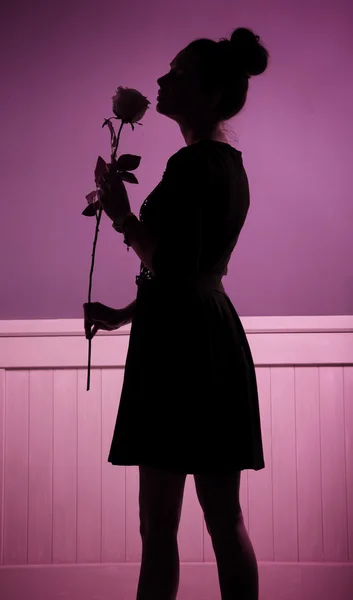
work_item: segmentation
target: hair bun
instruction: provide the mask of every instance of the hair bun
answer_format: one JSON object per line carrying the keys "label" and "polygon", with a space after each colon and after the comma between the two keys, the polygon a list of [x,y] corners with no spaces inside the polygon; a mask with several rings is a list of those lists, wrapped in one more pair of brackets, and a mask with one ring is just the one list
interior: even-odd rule
{"label": "hair bun", "polygon": [[260,37],[254,34],[252,30],[245,28],[238,28],[232,33],[230,41],[235,58],[239,64],[240,62],[241,70],[246,72],[248,76],[254,75],[258,75],[264,72],[267,67],[268,59],[268,52],[260,42]]}

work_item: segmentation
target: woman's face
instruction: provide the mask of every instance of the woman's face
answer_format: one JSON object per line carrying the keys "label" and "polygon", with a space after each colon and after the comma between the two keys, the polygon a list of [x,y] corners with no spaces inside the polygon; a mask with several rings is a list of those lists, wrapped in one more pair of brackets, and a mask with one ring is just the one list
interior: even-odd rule
{"label": "woman's face", "polygon": [[156,111],[178,122],[191,122],[195,118],[199,118],[201,115],[206,116],[210,111],[210,99],[201,89],[201,85],[198,59],[197,55],[190,50],[184,49],[176,56],[170,64],[170,71],[165,75],[158,79],[157,82],[160,88],[160,94],[156,107]]}

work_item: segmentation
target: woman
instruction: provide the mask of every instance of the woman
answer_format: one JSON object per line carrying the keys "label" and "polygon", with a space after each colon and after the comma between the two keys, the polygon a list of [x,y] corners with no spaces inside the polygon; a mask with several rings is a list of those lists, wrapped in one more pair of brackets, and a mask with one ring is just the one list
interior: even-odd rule
{"label": "woman", "polygon": [[[264,463],[255,370],[249,346],[239,318],[221,282],[249,210],[249,188],[241,153],[228,143],[221,125],[241,110],[246,100],[249,76],[265,72],[269,54],[251,30],[241,28],[234,31],[230,40],[215,41],[204,39],[194,40],[173,59],[169,73],[157,80],[160,87],[157,111],[178,123],[186,145],[169,159],[162,180],[143,203],[139,219],[127,211],[117,229],[125,234],[125,240],[141,259],[137,299],[124,309],[116,311],[98,303],[85,306],[85,318],[94,327],[92,335],[100,328],[113,329],[131,321],[131,332],[120,404],[108,460],[114,465],[138,465],[140,477],[140,530],[143,548],[137,600],[171,600],[176,598],[179,580],[179,560],[177,538],[186,474],[193,474],[199,499],[216,556],[222,600],[256,600],[258,596],[258,573],[256,556],[244,525],[239,499],[240,474],[243,469],[261,470]],[[106,180],[106,198],[102,206],[113,220],[114,184]]]}

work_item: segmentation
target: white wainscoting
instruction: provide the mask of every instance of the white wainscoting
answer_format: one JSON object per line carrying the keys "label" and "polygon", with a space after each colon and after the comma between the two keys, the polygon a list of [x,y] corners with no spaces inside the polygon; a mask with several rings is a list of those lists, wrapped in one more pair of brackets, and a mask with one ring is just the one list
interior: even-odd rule
{"label": "white wainscoting", "polygon": [[[88,349],[81,319],[69,320],[0,321],[0,600],[131,600],[135,599],[141,553],[138,510],[138,467],[116,467],[107,461],[121,390],[130,326],[115,332],[99,332],[92,342],[91,390],[86,392]],[[242,321],[252,350],[257,373],[266,468],[260,472],[244,471],[242,475],[241,494],[244,517],[259,561],[260,600],[353,600],[353,316],[321,316],[317,317],[243,317]],[[214,600],[220,597],[214,553],[197,499],[193,478],[190,474],[187,478],[178,540],[181,568],[178,600]]]}

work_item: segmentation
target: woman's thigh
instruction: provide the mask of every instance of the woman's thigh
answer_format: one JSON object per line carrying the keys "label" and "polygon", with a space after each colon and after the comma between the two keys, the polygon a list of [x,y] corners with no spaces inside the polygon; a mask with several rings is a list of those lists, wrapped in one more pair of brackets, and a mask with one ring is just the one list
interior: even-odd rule
{"label": "woman's thigh", "polygon": [[241,471],[229,474],[194,474],[197,496],[204,514],[206,525],[210,535],[216,534],[217,532],[228,531],[243,521],[242,513],[239,498]]}
{"label": "woman's thigh", "polygon": [[184,491],[186,478],[186,474],[175,474],[152,467],[146,466],[139,466],[139,503],[140,525],[140,533],[142,537],[157,535],[177,535],[181,514]]}

